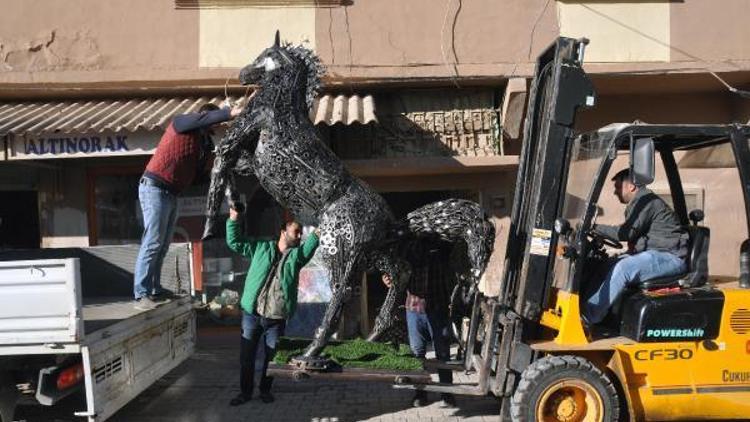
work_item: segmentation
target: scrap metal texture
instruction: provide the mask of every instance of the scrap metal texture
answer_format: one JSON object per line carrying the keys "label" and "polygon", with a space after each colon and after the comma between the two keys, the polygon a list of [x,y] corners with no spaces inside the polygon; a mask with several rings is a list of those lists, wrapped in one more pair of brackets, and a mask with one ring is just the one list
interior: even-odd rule
{"label": "scrap metal texture", "polygon": [[331,150],[320,140],[308,114],[318,89],[323,69],[317,57],[309,50],[300,46],[280,45],[277,34],[276,44],[262,52],[255,61],[241,70],[240,79],[241,83],[259,85],[258,92],[235,121],[219,144],[208,197],[207,218],[204,237],[211,237],[215,232],[220,204],[226,192],[236,208],[238,195],[233,178],[235,174],[254,174],[264,189],[297,217],[304,216],[318,222],[320,233],[320,252],[331,280],[332,298],[311,344],[304,353],[304,358],[316,358],[339,320],[343,305],[358,281],[356,275],[360,271],[373,268],[390,275],[393,281],[369,339],[376,340],[392,323],[396,300],[406,287],[411,269],[404,256],[405,244],[424,237],[455,243],[466,242],[470,267],[465,279],[476,285],[487,264],[494,240],[494,227],[478,204],[463,200],[447,200],[428,205],[413,212],[403,221],[396,221],[383,198],[362,181],[351,175]]}

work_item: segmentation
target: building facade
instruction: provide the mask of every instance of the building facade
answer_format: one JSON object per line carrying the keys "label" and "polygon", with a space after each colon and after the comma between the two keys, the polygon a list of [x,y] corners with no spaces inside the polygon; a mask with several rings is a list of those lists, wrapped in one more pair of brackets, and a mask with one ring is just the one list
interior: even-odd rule
{"label": "building facade", "polygon": [[[528,78],[533,74],[536,55],[559,35],[589,38],[585,67],[597,89],[597,107],[582,112],[577,126],[584,131],[614,122],[711,123],[748,122],[750,102],[729,92],[713,73],[738,89],[750,86],[749,0],[702,1],[472,0],[415,0],[114,0],[110,2],[29,0],[4,5],[4,24],[0,26],[0,133],[5,147],[0,165],[0,201],[4,218],[2,247],[57,247],[138,242],[140,234],[136,182],[172,115],[247,93],[237,82],[237,71],[271,43],[277,28],[285,41],[314,48],[327,68],[323,93],[311,115],[324,139],[354,173],[383,194],[398,216],[430,201],[455,195],[479,201],[492,217],[500,233],[482,289],[492,295],[498,291],[521,139]],[[748,235],[730,228],[745,225],[744,216],[731,208],[742,199],[729,168],[696,168],[683,171],[695,205],[706,210],[706,221],[728,251],[712,250],[710,265],[736,274],[739,244]],[[177,239],[192,241],[199,253],[196,266],[205,282],[221,285],[222,273],[236,267],[218,244],[199,243],[206,186],[194,186],[181,199]],[[246,180],[245,190],[253,211],[251,232],[271,235],[282,216],[270,199]],[[613,202],[604,205],[607,218],[617,219],[621,212]]]}

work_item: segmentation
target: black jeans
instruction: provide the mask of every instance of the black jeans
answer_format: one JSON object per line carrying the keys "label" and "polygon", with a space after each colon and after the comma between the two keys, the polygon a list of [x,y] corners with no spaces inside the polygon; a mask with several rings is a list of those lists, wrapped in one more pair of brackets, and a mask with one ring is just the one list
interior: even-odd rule
{"label": "black jeans", "polygon": [[265,338],[264,345],[265,354],[259,386],[260,392],[270,392],[273,378],[266,375],[269,362],[273,359],[275,355],[278,338],[283,336],[286,321],[282,319],[269,319],[254,313],[250,314],[243,311],[242,326],[242,333],[240,349],[240,362],[241,366],[240,377],[241,393],[250,397],[253,393],[256,355],[261,336]]}

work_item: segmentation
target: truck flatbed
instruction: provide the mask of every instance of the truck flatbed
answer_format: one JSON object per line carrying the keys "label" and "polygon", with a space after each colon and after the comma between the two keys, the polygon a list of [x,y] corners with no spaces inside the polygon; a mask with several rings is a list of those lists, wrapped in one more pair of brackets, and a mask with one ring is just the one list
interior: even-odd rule
{"label": "truck flatbed", "polygon": [[[83,298],[83,305],[84,331],[87,336],[93,335],[96,331],[104,329],[117,323],[151,311],[147,311],[135,309],[134,302],[132,297],[117,296],[115,297],[101,297]],[[189,302],[189,298],[175,298],[155,308],[155,310],[175,308],[176,303]]]}

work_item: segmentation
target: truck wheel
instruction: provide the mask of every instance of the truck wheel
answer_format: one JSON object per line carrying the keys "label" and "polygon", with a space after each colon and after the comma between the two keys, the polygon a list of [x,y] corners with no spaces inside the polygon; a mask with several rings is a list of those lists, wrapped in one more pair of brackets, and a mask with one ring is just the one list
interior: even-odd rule
{"label": "truck wheel", "polygon": [[10,422],[14,420],[14,413],[19,394],[11,374],[0,372],[0,422]]}
{"label": "truck wheel", "polygon": [[548,356],[534,362],[523,372],[521,380],[512,398],[511,413],[514,421],[569,422],[580,422],[584,421],[609,422],[617,421],[619,417],[619,404],[617,391],[609,378],[589,361],[579,356],[563,355],[565,356]]}

